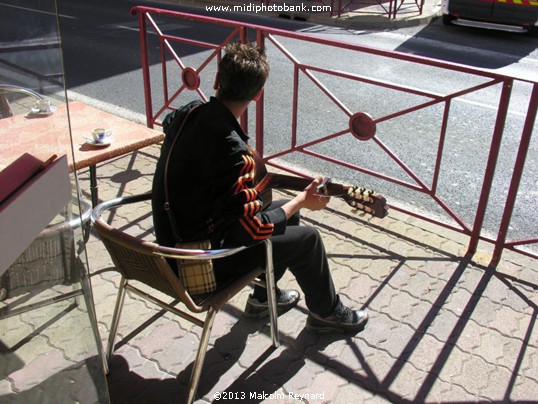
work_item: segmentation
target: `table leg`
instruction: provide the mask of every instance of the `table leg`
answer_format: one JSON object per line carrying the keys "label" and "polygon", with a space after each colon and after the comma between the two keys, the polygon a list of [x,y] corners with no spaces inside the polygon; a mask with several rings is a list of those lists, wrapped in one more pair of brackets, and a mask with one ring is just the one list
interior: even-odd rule
{"label": "table leg", "polygon": [[97,206],[98,202],[98,189],[96,171],[96,165],[89,165],[90,182],[91,202],[93,207]]}

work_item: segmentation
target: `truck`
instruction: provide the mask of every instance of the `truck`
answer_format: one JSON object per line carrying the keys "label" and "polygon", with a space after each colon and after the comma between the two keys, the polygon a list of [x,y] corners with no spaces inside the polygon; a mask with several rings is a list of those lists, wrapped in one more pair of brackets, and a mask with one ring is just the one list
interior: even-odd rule
{"label": "truck", "polygon": [[538,16],[538,0],[442,0],[442,20],[445,25],[458,25],[491,29],[513,32],[531,32],[536,35]]}

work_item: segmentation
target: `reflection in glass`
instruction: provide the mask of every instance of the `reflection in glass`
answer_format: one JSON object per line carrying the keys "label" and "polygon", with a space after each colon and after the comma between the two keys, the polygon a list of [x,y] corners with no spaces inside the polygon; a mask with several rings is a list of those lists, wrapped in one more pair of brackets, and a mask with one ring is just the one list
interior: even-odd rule
{"label": "reflection in glass", "polygon": [[[0,270],[0,402],[54,402],[109,402],[101,351],[101,344],[94,311],[85,245],[88,234],[90,206],[78,198],[78,183],[75,175],[71,173],[72,200],[53,220],[9,267]],[[9,134],[10,123],[17,119],[33,120],[54,125],[56,106],[67,103],[63,74],[61,42],[58,27],[57,3],[53,0],[7,0],[2,3],[2,23],[0,27],[0,136]],[[59,156],[72,149],[71,135],[68,131],[56,137]],[[11,144],[9,158],[0,161],[0,172],[24,153],[16,144]],[[1,227],[0,231],[15,235],[25,229]],[[28,133],[15,135],[28,137],[40,125],[29,125]],[[17,203],[18,193],[6,200],[6,204]]]}

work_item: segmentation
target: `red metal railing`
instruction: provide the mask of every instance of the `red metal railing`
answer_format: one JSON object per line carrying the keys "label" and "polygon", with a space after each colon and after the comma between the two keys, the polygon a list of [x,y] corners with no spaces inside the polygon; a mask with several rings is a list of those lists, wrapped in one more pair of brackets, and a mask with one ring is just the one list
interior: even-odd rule
{"label": "red metal railing", "polygon": [[[515,79],[510,77],[468,67],[391,51],[377,49],[266,27],[147,7],[133,7],[132,12],[139,20],[147,120],[148,126],[159,125],[165,114],[193,97],[207,100],[205,88],[211,91],[217,64],[224,46],[232,40],[253,40],[269,49],[271,61],[280,56],[278,65],[288,62],[293,76],[289,83],[281,78],[277,79],[279,109],[277,115],[285,114],[289,103],[291,131],[288,148],[269,151],[265,137],[266,129],[275,119],[266,122],[265,94],[256,102],[254,126],[256,148],[268,165],[299,175],[306,175],[289,164],[304,159],[322,160],[345,170],[366,175],[382,184],[391,183],[433,201],[447,217],[448,221],[399,205],[391,208],[470,236],[467,251],[474,254],[480,241],[490,242],[495,246],[491,266],[496,266],[504,249],[511,249],[538,259],[537,254],[527,247],[538,242],[536,238],[506,241],[517,197],[517,191],[524,174],[525,162],[534,128],[538,103],[538,82],[523,81],[531,89],[527,110],[504,208],[499,215],[500,224],[496,236],[485,236],[483,231],[504,135]],[[447,145],[452,139],[448,128],[453,125],[455,104],[486,90],[498,94],[498,100],[495,118],[490,121],[491,135],[482,146],[487,152],[482,161],[484,172],[481,176],[481,186],[473,220],[464,220],[458,204],[449,203],[439,190],[444,183],[443,166]],[[398,120],[417,114],[426,113],[433,109],[439,116],[437,144],[432,149],[432,167],[429,176],[411,166],[407,155],[400,156],[384,139],[399,138],[400,132],[409,133],[419,132],[421,121],[411,121],[418,127],[402,127]],[[375,158],[394,164],[406,178],[335,157],[334,142],[348,142],[357,139],[360,146],[373,145],[379,154]],[[389,82],[376,71],[386,68],[399,68],[402,73],[424,69],[427,73],[418,82],[426,82],[429,76],[455,74],[454,90],[446,94],[440,94],[433,80],[429,88]],[[330,105],[343,115],[342,120],[332,113],[330,121],[338,130],[305,138],[304,134],[312,131],[300,108],[303,104],[311,108]],[[320,47],[319,53],[328,55],[328,62],[342,52],[353,55],[348,72],[325,66],[317,58],[312,62],[301,62],[306,43]],[[194,22],[201,26],[196,32],[219,32],[217,39],[210,42],[195,35],[179,36],[164,32],[164,28],[176,28],[178,20]],[[340,82],[366,87],[369,91],[359,90],[350,101],[361,105],[360,109],[349,106],[330,90],[327,82],[336,86]],[[382,108],[378,106],[382,94],[413,97],[414,103],[404,102]],[[300,89],[306,82],[324,96],[314,101],[310,92],[306,101],[301,98],[305,92]],[[151,41],[158,41],[159,58],[152,67],[149,59],[154,57],[147,44]],[[251,123],[246,112],[241,119],[242,126],[248,130]],[[473,195],[472,187],[459,186],[458,193]],[[361,70],[362,65],[368,66],[371,58],[377,59],[374,68]],[[428,122],[428,132],[423,137],[432,138],[435,134]],[[470,77],[470,84],[457,80],[461,76]],[[371,101],[366,100],[371,93],[380,94]],[[269,83],[265,91],[266,95],[273,90]],[[154,100],[157,94],[160,99],[155,109]],[[162,81],[158,83],[152,79],[160,75]],[[171,72],[172,67],[178,69],[177,75]],[[308,112],[307,117],[315,117],[314,113]],[[410,136],[409,142],[419,138]],[[413,198],[406,204],[413,206]],[[382,127],[382,136],[376,131]],[[500,199],[497,191],[493,197]],[[179,76],[179,83],[172,83]]]}

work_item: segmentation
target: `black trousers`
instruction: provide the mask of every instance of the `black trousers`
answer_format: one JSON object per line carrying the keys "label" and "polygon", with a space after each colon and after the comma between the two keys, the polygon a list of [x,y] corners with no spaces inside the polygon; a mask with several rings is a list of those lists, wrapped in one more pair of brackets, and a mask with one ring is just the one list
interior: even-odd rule
{"label": "black trousers", "polygon": [[[294,275],[304,295],[306,304],[310,311],[324,317],[330,315],[334,309],[338,300],[335,290],[322,238],[316,228],[305,226],[300,226],[300,215],[296,214],[288,220],[287,227],[284,234],[271,237],[276,282],[282,277],[287,269]],[[265,266],[265,245],[261,243],[238,254],[214,261],[215,272],[218,284],[229,279],[257,266]],[[269,209],[281,206],[287,201],[274,201]],[[266,296],[265,290],[255,289],[255,297],[261,293]],[[225,243],[224,248],[231,247]]]}

